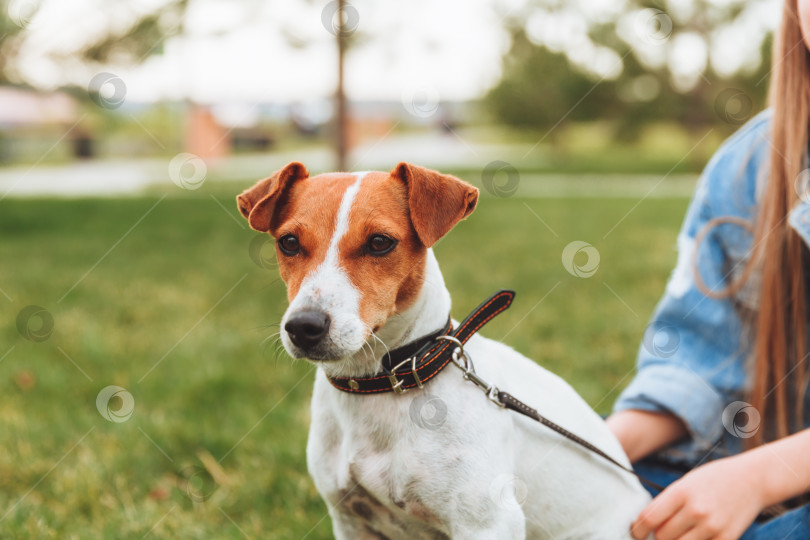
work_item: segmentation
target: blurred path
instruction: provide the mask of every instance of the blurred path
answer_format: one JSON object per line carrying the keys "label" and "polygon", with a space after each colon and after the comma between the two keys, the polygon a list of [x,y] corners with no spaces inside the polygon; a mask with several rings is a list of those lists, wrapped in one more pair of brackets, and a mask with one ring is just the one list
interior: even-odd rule
{"label": "blurred path", "polygon": [[[168,166],[173,156],[159,158],[101,160],[54,165],[17,166],[0,169],[0,200],[9,197],[60,196],[68,197],[137,195],[154,186],[172,186]],[[416,135],[409,134],[392,136],[359,147],[351,154],[351,170],[391,170],[399,161],[407,161],[442,170],[483,170],[491,162],[497,160],[513,164],[519,172],[526,148],[522,145],[470,143],[451,133]],[[519,176],[515,195],[531,197],[609,196],[622,197],[653,197],[690,196],[696,179],[695,175],[616,175],[525,174]],[[333,157],[328,147],[322,146],[262,154],[236,155],[207,163],[206,181],[248,181],[265,177],[291,161],[302,161],[313,174],[332,169]],[[465,177],[467,181],[484,188],[479,172],[477,177]],[[507,181],[505,174],[496,178],[495,183]]]}

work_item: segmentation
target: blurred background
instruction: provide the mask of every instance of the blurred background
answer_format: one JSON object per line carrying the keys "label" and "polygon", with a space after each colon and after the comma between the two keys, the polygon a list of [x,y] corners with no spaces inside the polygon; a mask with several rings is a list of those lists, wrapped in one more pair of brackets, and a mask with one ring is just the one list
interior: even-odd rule
{"label": "blurred background", "polygon": [[646,324],[676,258],[675,238],[698,174],[722,141],[766,106],[772,35],[782,12],[777,0],[506,0],[446,0],[439,2],[188,0],[3,0],[0,12],[0,398],[0,538],[331,538],[329,517],[306,472],[305,445],[314,368],[288,359],[276,339],[287,296],[277,274],[272,238],[251,232],[235,208],[234,195],[294,159],[312,171],[390,169],[403,160],[455,174],[483,190],[479,209],[435,248],[459,318],[499,287],[518,292],[516,303],[482,333],[506,342],[567,380],[603,415],[631,376],[639,345],[670,355],[678,339]]}

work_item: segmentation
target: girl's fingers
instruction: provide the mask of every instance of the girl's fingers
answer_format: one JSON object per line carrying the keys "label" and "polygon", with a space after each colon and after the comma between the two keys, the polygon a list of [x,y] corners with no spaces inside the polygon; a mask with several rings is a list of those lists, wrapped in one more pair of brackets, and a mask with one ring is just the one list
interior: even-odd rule
{"label": "girl's fingers", "polygon": [[656,540],[682,540],[685,534],[693,529],[697,524],[697,520],[682,509],[675,512],[673,516],[663,523],[659,528],[655,529],[655,536]]}
{"label": "girl's fingers", "polygon": [[715,538],[715,535],[709,533],[704,529],[700,527],[695,527],[687,532],[687,533],[677,540],[710,540]]}
{"label": "girl's fingers", "polygon": [[675,514],[684,505],[684,498],[678,495],[669,488],[656,497],[641,513],[631,527],[631,532],[634,538],[641,540],[645,539],[662,524]]}

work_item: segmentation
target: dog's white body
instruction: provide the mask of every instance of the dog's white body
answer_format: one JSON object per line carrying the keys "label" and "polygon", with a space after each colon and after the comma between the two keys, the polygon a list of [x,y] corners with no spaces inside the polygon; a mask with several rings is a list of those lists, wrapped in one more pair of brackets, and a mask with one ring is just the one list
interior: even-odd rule
{"label": "dog's white body", "polygon": [[[456,178],[407,164],[400,164],[392,173],[331,174],[310,178],[302,165],[293,163],[239,196],[239,207],[253,228],[276,236],[281,274],[287,284],[290,304],[282,320],[281,340],[291,356],[311,359],[318,364],[307,453],[309,470],[328,506],[338,540],[372,539],[409,540],[432,539],[628,539],[630,525],[650,499],[635,477],[524,416],[498,406],[451,364],[420,388],[403,393],[349,394],[332,387],[326,376],[358,377],[378,372],[383,354],[443,327],[450,312],[450,297],[430,246],[475,208],[478,190]],[[479,375],[629,466],[620,445],[603,422],[567,383],[507,346],[476,334],[464,346]]]}
{"label": "dog's white body", "polygon": [[[492,403],[479,388],[462,378],[461,371],[450,365],[422,390],[361,396],[342,392],[330,385],[322,368],[317,373],[312,405],[312,420],[307,451],[310,473],[329,506],[337,539],[524,539],[629,539],[629,527],[651,498],[635,478],[535,422]],[[475,334],[465,346],[479,375],[629,466],[620,445],[604,423],[566,382],[503,344]],[[450,308],[450,298],[431,250],[427,262],[428,278],[417,302],[391,329],[387,326],[378,334],[390,349],[442,327]]]}

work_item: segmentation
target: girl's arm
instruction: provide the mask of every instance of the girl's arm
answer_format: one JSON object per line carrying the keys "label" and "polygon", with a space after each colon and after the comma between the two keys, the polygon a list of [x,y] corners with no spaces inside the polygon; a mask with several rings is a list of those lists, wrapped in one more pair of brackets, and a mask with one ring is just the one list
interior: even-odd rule
{"label": "girl's arm", "polygon": [[763,509],[806,492],[810,486],[810,461],[807,457],[810,446],[810,428],[796,434],[739,454],[710,462],[693,470],[672,484],[652,501],[642,512],[632,527],[632,535],[638,539],[647,538],[654,530],[656,538],[667,539],[688,538],[692,539],[739,538]]}
{"label": "girl's arm", "polygon": [[662,448],[671,444],[687,435],[687,431],[682,421],[676,417],[669,414],[629,409],[614,413],[606,421],[608,426],[621,444],[630,461],[634,462]]}
{"label": "girl's arm", "polygon": [[798,433],[780,440],[772,442],[752,450],[743,455],[749,454],[748,463],[758,471],[761,477],[761,482],[763,498],[763,508],[782,502],[807,492],[810,487],[810,462],[807,458],[810,448],[810,429],[806,429]]}

